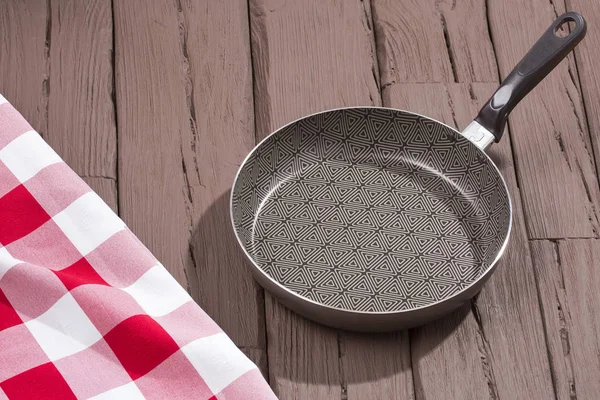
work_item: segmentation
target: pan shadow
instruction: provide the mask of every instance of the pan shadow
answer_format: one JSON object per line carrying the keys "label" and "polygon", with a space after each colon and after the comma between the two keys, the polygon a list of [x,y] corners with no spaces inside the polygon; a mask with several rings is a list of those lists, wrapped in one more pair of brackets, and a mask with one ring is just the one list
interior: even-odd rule
{"label": "pan shadow", "polygon": [[[444,343],[447,338],[453,334],[467,316],[470,309],[470,304],[466,304],[445,317],[418,328],[390,333],[362,333],[340,332],[343,343],[343,350],[340,355],[346,385],[358,384],[368,382],[376,382],[386,377],[392,377],[410,386],[411,379],[417,388],[420,381],[418,367],[420,359],[426,356]],[[412,392],[412,387],[407,389]]]}
{"label": "pan shadow", "polygon": [[[340,387],[361,383],[376,382],[383,378],[396,377],[409,385],[413,380],[416,386],[420,380],[418,369],[419,360],[434,350],[456,331],[470,311],[470,304],[465,305],[447,316],[422,327],[393,333],[360,333],[335,330],[310,321],[278,304],[269,304],[265,313],[265,293],[252,277],[248,261],[237,243],[230,221],[228,191],[218,198],[199,219],[192,232],[191,249],[193,256],[188,263],[187,274],[196,283],[191,285],[192,294],[201,306],[259,368],[265,376],[269,376],[274,387],[281,381],[321,386],[330,385],[339,378]],[[301,362],[293,357],[300,349],[287,348],[297,339],[307,347],[323,348],[323,353],[309,350]],[[324,365],[335,365],[338,371],[323,371]],[[324,358],[337,354],[338,362]],[[329,339],[326,343],[310,343],[315,340]],[[330,339],[332,335],[337,335],[337,343]],[[271,356],[267,356],[267,341]],[[292,336],[305,334],[305,338]],[[267,338],[266,331],[273,333]],[[278,307],[280,312],[272,312]]]}
{"label": "pan shadow", "polygon": [[498,168],[501,172],[502,171],[505,165],[506,161],[505,157],[497,146],[501,146],[502,144],[502,143],[498,145],[492,145],[491,149],[487,152],[490,158]]}

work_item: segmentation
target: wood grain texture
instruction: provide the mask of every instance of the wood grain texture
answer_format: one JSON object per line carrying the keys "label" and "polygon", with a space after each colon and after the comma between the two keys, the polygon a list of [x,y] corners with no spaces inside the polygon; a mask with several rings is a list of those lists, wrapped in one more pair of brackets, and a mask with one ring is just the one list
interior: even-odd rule
{"label": "wood grain texture", "polygon": [[88,2],[70,0],[52,3],[50,26],[49,58],[50,68],[48,118],[48,129],[44,139],[78,175],[103,177],[116,179],[116,129],[113,99],[113,76],[112,59],[113,31],[111,5],[111,0]]}
{"label": "wood grain texture", "polygon": [[548,338],[548,347],[552,363],[555,385],[558,399],[596,399],[600,390],[600,358],[600,327],[597,316],[600,305],[600,300],[597,295],[600,290],[600,278],[596,270],[600,262],[600,241],[593,239],[582,240],[551,241],[535,241],[531,244],[537,273]]}
{"label": "wood grain texture", "polygon": [[378,87],[377,64],[375,59],[374,40],[371,26],[369,1],[352,0],[348,1],[338,0],[292,2],[279,0],[250,0],[253,61],[255,80],[255,105],[257,137],[262,138],[281,125],[308,114],[339,106],[381,105]]}
{"label": "wood grain texture", "polygon": [[596,160],[596,173],[600,176],[600,170],[598,166],[598,161],[600,158],[600,72],[597,67],[600,63],[600,54],[597,52],[600,47],[600,35],[594,34],[595,30],[594,28],[600,21],[600,9],[596,2],[588,0],[566,0],[567,10],[580,12],[586,19],[589,25],[588,30],[588,34],[575,50],[576,67],[585,105],[586,116]]}
{"label": "wood grain texture", "polygon": [[[252,277],[245,258],[234,236],[229,214],[229,191],[240,164],[255,144],[250,39],[247,3],[243,0],[220,2],[201,0],[182,0],[179,6],[179,26],[184,72],[186,102],[190,116],[191,136],[182,139],[181,147],[188,198],[187,209],[192,221],[193,229],[190,244],[193,264],[188,265],[188,278],[196,273],[199,290],[192,292],[203,308],[232,338],[238,346],[256,349],[260,352],[266,351],[264,320],[264,294]],[[266,374],[266,356],[262,367]]]}
{"label": "wood grain texture", "polygon": [[402,1],[386,0],[373,0],[373,17],[377,41],[377,53],[379,64],[382,88],[395,83],[444,82],[454,82],[453,68],[449,58],[445,35],[444,18],[437,7],[439,1],[429,0],[425,1],[417,0]]}
{"label": "wood grain texture", "polygon": [[338,341],[336,331],[310,321],[290,311],[266,293],[266,312],[268,343],[269,382],[275,394],[282,400],[293,399],[341,399],[343,383],[340,374]]}
{"label": "wood grain texture", "polygon": [[354,333],[344,333],[339,339],[339,351],[341,371],[345,384],[343,388],[348,399],[375,399],[412,398],[413,386],[408,331],[395,333],[378,335]]}
{"label": "wood grain texture", "polygon": [[[594,237],[598,235],[598,214],[600,195],[588,133],[577,89],[576,75],[569,62],[563,62],[514,110],[509,119],[519,179],[529,236],[536,238]],[[489,2],[489,17],[494,45],[501,75],[506,76],[514,66],[552,22],[558,12],[551,1],[541,0],[526,2],[513,0],[500,2]]]}
{"label": "wood grain texture", "polygon": [[131,228],[173,275],[231,337],[239,347],[265,350],[264,311],[262,293],[251,278],[233,234],[229,219],[228,191],[240,162],[254,144],[252,97],[247,4],[242,1],[216,2],[197,0],[171,2],[166,0],[150,2],[115,1],[117,95],[119,139],[119,180],[121,215]]}
{"label": "wood grain texture", "polygon": [[[333,107],[381,104],[377,81],[378,77],[369,1],[317,1],[293,2],[252,0],[250,4],[257,136],[262,139],[272,130],[303,115]],[[399,360],[406,359],[403,344],[392,338],[369,338],[359,341],[349,338],[352,347],[340,358],[340,349],[346,341],[346,335],[313,323],[291,312],[267,294],[266,299],[267,330],[270,382],[276,393],[281,399],[339,399],[343,396],[349,399],[360,399],[368,388],[372,389],[370,398],[409,398],[411,386],[406,383],[408,372]],[[385,386],[364,381],[376,377],[386,382]],[[382,347],[395,348],[394,352],[382,353]],[[365,364],[365,358],[374,361]]]}
{"label": "wood grain texture", "polygon": [[376,28],[379,60],[382,87],[396,83],[472,82],[495,82],[497,71],[493,50],[489,38],[485,14],[486,10],[484,1],[473,0],[461,1],[439,0],[413,1],[373,0],[374,24]]}
{"label": "wood grain texture", "polygon": [[191,134],[189,109],[186,102],[185,79],[179,32],[178,13],[174,3],[167,1],[144,2],[116,0],[114,6],[116,65],[115,63],[118,124],[119,168],[119,185],[121,216],[130,228],[164,265],[180,284],[187,288],[191,285],[186,276],[186,266],[192,261],[189,251],[190,217],[187,208],[189,203],[182,159],[182,146],[188,145]]}
{"label": "wood grain texture", "polygon": [[37,132],[44,136],[47,130],[48,80],[49,76],[49,43],[47,39],[50,32],[48,3],[43,1],[29,0],[16,2],[10,1],[0,1],[0,92],[23,116]]}
{"label": "wood grain texture", "polygon": [[460,1],[452,0],[439,1],[435,0],[440,14],[443,18],[446,30],[447,44],[449,49],[448,53],[455,72],[456,82],[498,82],[498,70],[493,47],[490,39],[487,17],[487,2],[480,0],[464,0]]}

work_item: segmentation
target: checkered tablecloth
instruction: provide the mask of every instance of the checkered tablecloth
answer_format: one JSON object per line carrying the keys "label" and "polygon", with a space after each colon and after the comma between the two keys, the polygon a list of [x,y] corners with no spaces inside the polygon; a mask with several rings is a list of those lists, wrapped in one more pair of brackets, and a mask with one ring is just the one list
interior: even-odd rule
{"label": "checkered tablecloth", "polygon": [[204,399],[273,399],[274,395],[256,367],[232,342],[111,210],[59,157],[4,98],[0,95],[0,399]]}

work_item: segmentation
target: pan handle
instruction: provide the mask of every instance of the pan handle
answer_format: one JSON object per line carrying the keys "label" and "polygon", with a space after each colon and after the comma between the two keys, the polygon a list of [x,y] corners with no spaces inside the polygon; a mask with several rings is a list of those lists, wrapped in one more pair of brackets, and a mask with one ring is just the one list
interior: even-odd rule
{"label": "pan handle", "polygon": [[[504,80],[494,94],[483,107],[473,122],[463,133],[468,138],[474,141],[484,149],[490,145],[492,141],[499,142],[503,134],[508,115],[517,104],[540,82],[567,56],[586,35],[586,23],[583,17],[575,12],[567,12],[556,19],[552,24],[511,72]],[[563,24],[571,21],[575,24],[570,33],[564,37],[558,36],[557,31]]]}

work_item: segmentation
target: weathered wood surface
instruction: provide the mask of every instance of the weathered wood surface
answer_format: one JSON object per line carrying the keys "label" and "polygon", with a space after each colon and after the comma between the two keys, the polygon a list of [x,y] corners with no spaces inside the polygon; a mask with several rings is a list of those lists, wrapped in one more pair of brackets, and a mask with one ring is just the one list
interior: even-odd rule
{"label": "weathered wood surface", "polygon": [[117,108],[119,136],[119,199],[122,218],[175,277],[234,340],[242,348],[259,364],[265,348],[263,293],[251,278],[230,227],[228,212],[228,191],[240,162],[254,144],[251,67],[247,4],[243,1],[213,2],[184,0],[180,2],[162,1],[147,2],[115,1],[115,25]]}
{"label": "weathered wood surface", "polygon": [[395,83],[475,82],[490,82],[489,78],[495,76],[497,70],[493,50],[489,44],[484,1],[476,0],[453,1],[427,0],[396,1],[392,0],[373,0],[373,14],[377,39],[377,51],[380,69],[382,88]]}
{"label": "weathered wood surface", "polygon": [[42,135],[46,134],[47,128],[49,61],[48,37],[50,33],[49,18],[50,14],[46,2],[40,1],[0,1],[0,93],[25,117],[32,127]]}
{"label": "weathered wood surface", "polygon": [[[600,77],[597,72],[600,11],[593,0],[482,1],[302,0],[235,0],[223,2],[196,0],[110,1],[0,1],[0,91],[66,160],[120,215],[177,279],[259,367],[282,399],[381,399],[492,398],[595,399],[600,391],[600,348],[597,293],[600,286],[595,270],[600,264],[598,158],[600,154]],[[228,191],[239,164],[255,143],[280,125],[307,114],[333,107],[357,105],[383,105],[413,110],[462,128],[469,122],[496,86],[557,15],[568,9],[580,11],[589,22],[588,36],[574,53],[514,111],[505,138],[489,152],[504,175],[512,195],[514,219],[511,241],[497,270],[476,300],[441,320],[409,332],[379,335],[338,332],[311,322],[287,310],[255,284],[235,243],[228,218]]]}
{"label": "weathered wood surface", "polygon": [[557,399],[596,399],[600,390],[600,338],[600,328],[597,315],[600,308],[600,300],[597,295],[600,290],[600,275],[596,272],[600,262],[600,241],[591,239],[581,240],[539,241],[531,242],[538,279],[548,340],[548,347],[553,370]]}
{"label": "weathered wood surface", "polygon": [[339,344],[340,367],[345,385],[346,394],[348,399],[366,399],[370,398],[393,399],[406,399],[413,398],[413,380],[409,344],[408,331],[378,335],[354,333],[344,333]]}
{"label": "weathered wood surface", "polygon": [[[186,102],[184,59],[181,48],[178,16],[178,12],[173,2],[157,1],[143,4],[133,1],[118,1],[114,3],[116,56],[115,62],[119,160],[119,190],[121,217],[183,286],[192,286],[194,277],[186,276],[186,267],[191,261],[188,240],[191,228],[188,212],[188,189],[182,158],[182,145],[188,145],[191,137],[190,112]],[[151,56],[153,62],[147,62]]]}
{"label": "weathered wood surface", "polygon": [[244,256],[233,234],[229,217],[229,191],[240,164],[255,144],[252,72],[247,2],[243,0],[222,2],[189,0],[181,0],[179,15],[180,34],[186,89],[186,101],[190,114],[191,136],[181,143],[185,168],[185,182],[188,187],[188,210],[193,226],[190,245],[194,263],[188,265],[188,279],[196,273],[199,290],[192,292],[206,312],[230,335],[237,345],[247,350],[252,359],[261,365],[266,374],[266,353],[263,291],[252,278]]}
{"label": "weathered wood surface", "polygon": [[588,30],[590,34],[586,36],[585,40],[581,42],[575,50],[576,67],[585,104],[586,117],[593,146],[596,162],[596,173],[600,175],[600,170],[597,162],[600,157],[600,72],[597,67],[600,65],[600,54],[597,52],[600,47],[600,35],[594,34],[595,28],[600,20],[600,8],[596,2],[585,0],[566,0],[567,9],[580,12],[587,20],[589,25]]}
{"label": "weathered wood surface", "polygon": [[48,127],[45,139],[62,157],[77,174],[86,177],[102,177],[116,180],[116,129],[113,99],[113,70],[112,66],[113,36],[111,5],[110,0],[87,2],[70,0],[52,3],[47,42],[49,53],[50,75],[47,85],[48,97]]}

